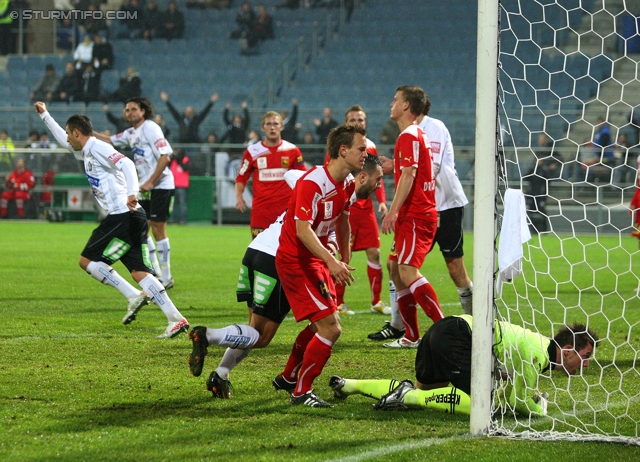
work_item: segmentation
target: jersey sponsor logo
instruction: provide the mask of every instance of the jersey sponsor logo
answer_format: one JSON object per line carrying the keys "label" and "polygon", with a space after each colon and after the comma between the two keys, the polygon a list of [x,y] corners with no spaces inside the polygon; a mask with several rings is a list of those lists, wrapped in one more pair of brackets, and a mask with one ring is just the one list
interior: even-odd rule
{"label": "jersey sponsor logo", "polygon": [[423,191],[434,191],[436,188],[435,180],[431,180],[433,181],[425,182],[423,186]]}
{"label": "jersey sponsor logo", "polygon": [[86,174],[89,183],[92,187],[97,188],[99,187],[100,182],[99,178],[94,177],[87,174],[87,176]]}
{"label": "jersey sponsor logo", "polygon": [[276,181],[280,181],[284,180],[284,175],[287,170],[280,168],[273,168],[271,169],[265,169],[259,170],[258,179],[264,182]]}
{"label": "jersey sponsor logo", "polygon": [[437,155],[439,155],[441,151],[441,143],[436,141],[431,141],[431,146],[432,154]]}
{"label": "jersey sponsor logo", "polygon": [[159,149],[167,146],[167,142],[165,138],[160,138],[155,141],[154,144],[157,149]]}
{"label": "jersey sponsor logo", "polygon": [[324,205],[324,217],[325,219],[329,219],[332,218],[333,212],[333,202],[325,202]]}
{"label": "jersey sponsor logo", "polygon": [[240,175],[244,175],[246,172],[249,166],[249,162],[246,158],[243,162],[241,167],[238,173]]}
{"label": "jersey sponsor logo", "polygon": [[144,153],[145,154],[143,149],[135,146],[134,146],[131,148],[134,155],[134,157],[144,157]]}
{"label": "jersey sponsor logo", "polygon": [[289,166],[289,158],[287,157],[281,157],[281,166],[284,168],[288,168]]}
{"label": "jersey sponsor logo", "polygon": [[318,237],[326,236],[329,235],[333,228],[335,224],[336,220],[332,219],[333,220],[324,221],[320,222],[317,226],[315,233]]}
{"label": "jersey sponsor logo", "polygon": [[428,404],[430,402],[434,402],[439,404],[442,403],[448,404],[459,405],[460,403],[460,395],[453,393],[443,393],[441,394],[435,394],[429,397],[425,398],[425,404]]}
{"label": "jersey sponsor logo", "polygon": [[108,159],[114,164],[116,164],[122,159],[126,157],[122,154],[118,152],[116,152],[109,156],[108,155]]}
{"label": "jersey sponsor logo", "polygon": [[413,159],[414,162],[418,163],[419,161],[420,144],[419,141],[412,141]]}
{"label": "jersey sponsor logo", "polygon": [[267,158],[265,157],[260,157],[256,159],[256,161],[258,169],[266,169],[267,167]]}

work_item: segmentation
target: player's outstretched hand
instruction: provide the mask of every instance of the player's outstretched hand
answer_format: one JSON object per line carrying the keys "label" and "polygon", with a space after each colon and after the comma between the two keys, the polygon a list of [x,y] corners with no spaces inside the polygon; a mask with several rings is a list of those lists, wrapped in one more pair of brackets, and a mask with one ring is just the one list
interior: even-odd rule
{"label": "player's outstretched hand", "polygon": [[355,278],[350,272],[356,269],[343,262],[334,259],[328,263],[328,267],[332,276],[337,284],[344,285],[351,285]]}
{"label": "player's outstretched hand", "polygon": [[219,97],[218,93],[215,93],[211,96],[210,101],[213,103],[217,102],[219,98]]}
{"label": "player's outstretched hand", "polygon": [[167,92],[163,91],[161,91],[160,96],[161,100],[166,103],[169,99]]}
{"label": "player's outstretched hand", "polygon": [[42,114],[47,111],[45,103],[39,101],[35,103],[35,109],[37,113]]}

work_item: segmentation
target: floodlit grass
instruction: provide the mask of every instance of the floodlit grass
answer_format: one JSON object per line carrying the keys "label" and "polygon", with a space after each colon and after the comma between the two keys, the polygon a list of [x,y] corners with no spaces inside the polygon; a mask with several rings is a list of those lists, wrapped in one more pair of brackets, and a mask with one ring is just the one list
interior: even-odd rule
{"label": "floodlit grass", "polygon": [[[364,253],[355,253],[356,284],[347,290],[347,302],[357,315],[343,318],[343,333],[322,375],[316,380],[316,392],[336,406],[328,410],[289,406],[287,394],[274,392],[270,382],[283,367],[293,342],[302,325],[288,318],[267,350],[255,350],[232,374],[233,400],[214,400],[205,389],[206,378],[221,357],[222,349],[211,346],[202,377],[191,377],[187,365],[190,343],[185,335],[169,341],[154,339],[165,328],[165,318],[155,306],[145,307],[131,326],[120,324],[127,304],[116,290],[99,284],[77,266],[79,254],[95,225],[84,223],[0,223],[0,311],[3,321],[0,331],[0,460],[213,460],[222,457],[243,460],[590,460],[635,460],[638,447],[597,443],[541,443],[490,438],[468,439],[468,417],[417,410],[404,412],[373,412],[371,399],[355,396],[343,402],[334,401],[327,383],[331,375],[359,378],[413,378],[414,351],[386,350],[365,336],[380,328],[386,318],[370,312]],[[578,409],[595,407],[606,429],[634,436],[636,431],[628,420],[615,418],[626,395],[633,398],[627,414],[638,421],[638,376],[633,367],[638,344],[638,298],[625,302],[632,278],[611,281],[607,273],[599,274],[605,263],[629,265],[630,256],[606,243],[599,247],[582,246],[537,280],[517,281],[531,296],[508,301],[522,306],[522,320],[531,321],[529,304],[537,309],[536,322],[562,322],[561,307],[570,309],[569,321],[586,314],[605,337],[605,321],[612,320],[610,337],[585,376],[567,385],[568,379],[554,375],[560,404],[576,400]],[[237,271],[249,238],[248,227],[171,226],[172,266],[176,285],[169,295],[192,325],[216,327],[246,322],[247,308],[235,301]],[[429,256],[423,270],[436,289],[446,314],[460,314],[457,295],[438,251]],[[532,265],[544,265],[543,250],[555,258],[573,244],[553,241],[533,249]],[[591,292],[608,293],[617,288],[618,295],[610,311],[588,302]],[[595,279],[585,273],[577,282],[561,284],[560,296],[548,285],[552,280],[569,281],[571,271],[583,271],[586,266],[597,272]],[[467,237],[467,268],[472,268],[471,236]],[[616,380],[624,384],[620,392],[610,392]],[[425,330],[431,322],[421,313],[420,325]],[[128,278],[123,265],[116,264],[115,269]],[[389,238],[384,236],[383,253],[389,249]],[[623,247],[631,251],[634,241]]]}

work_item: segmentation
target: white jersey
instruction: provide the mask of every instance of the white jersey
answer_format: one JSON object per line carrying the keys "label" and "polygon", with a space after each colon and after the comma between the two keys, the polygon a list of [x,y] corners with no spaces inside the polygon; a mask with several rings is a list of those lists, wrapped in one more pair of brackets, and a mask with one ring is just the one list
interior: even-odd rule
{"label": "white jersey", "polygon": [[425,116],[419,126],[426,134],[431,144],[431,148],[436,186],[436,207],[438,211],[446,210],[458,207],[462,207],[469,203],[465,194],[455,169],[454,152],[450,134],[444,123],[440,120]]}
{"label": "white jersey", "polygon": [[116,150],[113,146],[91,136],[81,151],[75,151],[68,141],[66,132],[62,129],[49,113],[45,112],[40,116],[61,146],[69,150],[79,160],[83,160],[86,175],[95,197],[100,206],[110,214],[120,214],[130,211],[127,205],[128,196],[137,195],[139,184],[135,174],[135,169],[132,161]]}
{"label": "white jersey", "polygon": [[[150,120],[146,120],[137,128],[130,128],[110,138],[113,145],[119,147],[130,146],[133,152],[135,165],[138,173],[139,183],[144,184],[152,176],[158,164],[158,160],[162,155],[166,155],[170,156],[173,152],[160,127],[154,122]],[[156,181],[152,189],[174,189],[174,179],[168,165],[163,171]]]}
{"label": "white jersey", "polygon": [[258,234],[248,247],[275,257],[279,244],[279,240],[286,212],[286,209],[269,227],[262,232]]}

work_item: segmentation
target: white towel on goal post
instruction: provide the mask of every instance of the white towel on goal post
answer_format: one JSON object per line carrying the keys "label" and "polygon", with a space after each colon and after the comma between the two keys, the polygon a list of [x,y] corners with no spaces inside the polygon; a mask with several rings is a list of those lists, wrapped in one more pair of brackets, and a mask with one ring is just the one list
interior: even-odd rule
{"label": "white towel on goal post", "polygon": [[499,275],[496,289],[498,297],[501,297],[502,286],[505,281],[510,281],[522,272],[521,265],[521,260],[523,256],[523,244],[530,240],[531,236],[527,222],[525,199],[521,190],[511,189],[507,189],[504,198],[504,210],[498,249]]}

